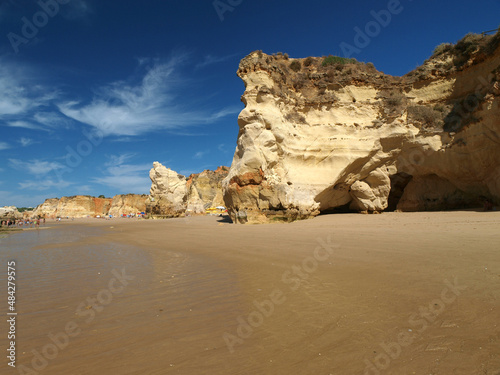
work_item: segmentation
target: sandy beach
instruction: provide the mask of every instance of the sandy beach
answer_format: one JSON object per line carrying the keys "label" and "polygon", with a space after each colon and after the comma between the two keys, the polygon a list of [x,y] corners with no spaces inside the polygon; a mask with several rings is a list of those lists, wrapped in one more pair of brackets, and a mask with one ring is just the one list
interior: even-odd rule
{"label": "sandy beach", "polygon": [[[195,217],[165,220],[87,219],[47,223],[49,230],[14,233],[0,240],[2,264],[16,259],[18,276],[17,373],[95,375],[148,374],[399,374],[500,374],[500,212],[455,211],[445,212],[329,215],[290,224],[234,225],[219,217]],[[17,372],[2,364],[2,374]],[[7,349],[7,338],[1,335],[0,346]]]}

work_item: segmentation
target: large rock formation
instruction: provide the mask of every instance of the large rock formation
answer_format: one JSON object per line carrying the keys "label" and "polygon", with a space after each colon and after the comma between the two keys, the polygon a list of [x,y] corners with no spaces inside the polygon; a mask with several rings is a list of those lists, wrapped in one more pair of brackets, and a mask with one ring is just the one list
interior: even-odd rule
{"label": "large rock formation", "polygon": [[49,218],[64,217],[81,218],[89,216],[100,216],[107,215],[110,209],[112,202],[112,198],[97,198],[89,196],[78,196],[55,198],[48,199],[34,210],[33,216],[37,216]]}
{"label": "large rock formation", "polygon": [[500,48],[500,37],[498,33],[494,36],[469,35],[455,45],[441,45],[424,65],[403,77],[393,77],[377,71],[372,65],[335,57],[298,59],[290,59],[285,55],[269,56],[259,51],[251,53],[241,61],[237,74],[245,82],[246,90],[242,98],[245,107],[238,117],[239,131],[236,150],[230,172],[224,183],[224,200],[234,222],[264,222],[270,219],[289,220],[312,217],[322,212],[345,210],[363,211],[449,209],[481,204],[481,200],[491,200],[500,204]]}
{"label": "large rock formation", "polygon": [[34,211],[33,216],[38,216],[48,218],[54,218],[57,216],[56,213],[58,206],[59,202],[59,198],[50,198],[45,200],[42,204],[36,207]]}
{"label": "large rock formation", "polygon": [[112,204],[109,210],[108,214],[114,216],[120,216],[124,215],[135,214],[146,211],[146,203],[148,199],[148,195],[127,194],[125,195],[118,195],[114,196],[112,200]]}
{"label": "large rock formation", "polygon": [[222,190],[222,183],[224,179],[228,174],[229,168],[221,166],[214,171],[206,170],[198,174],[192,174],[188,179],[186,184],[187,192],[187,211],[199,214],[205,213],[207,208],[211,207],[224,206]]}
{"label": "large rock formation", "polygon": [[0,220],[6,220],[21,219],[23,216],[23,214],[19,212],[17,208],[13,206],[7,206],[3,207],[0,207]]}
{"label": "large rock formation", "polygon": [[105,216],[109,214],[116,216],[120,216],[123,214],[135,214],[139,212],[144,212],[146,208],[147,195],[126,194],[128,195],[117,195],[112,198],[97,198],[89,196],[77,196],[47,199],[32,212],[29,216],[36,217],[44,217],[49,218],[64,217],[81,218],[86,217]]}
{"label": "large rock formation", "polygon": [[192,214],[204,214],[207,208],[223,205],[222,190],[222,182],[227,175],[229,168],[221,167],[214,171],[206,170],[201,173],[190,175],[188,179],[155,161],[150,172],[152,184],[149,196],[133,194],[117,195],[112,198],[97,198],[89,196],[78,196],[48,199],[34,210],[31,216],[48,218],[65,217],[79,218],[111,215],[116,217],[125,214],[135,214],[139,212],[146,212],[154,216],[173,217],[184,216],[187,210]]}
{"label": "large rock formation", "polygon": [[222,191],[222,182],[228,173],[228,167],[220,167],[215,171],[206,170],[198,174],[192,174],[187,178],[155,161],[150,172],[150,176],[152,183],[149,201],[147,205],[147,212],[153,215],[168,217],[174,217],[183,216],[186,212],[197,214],[203,214],[208,207],[218,206],[223,204]]}
{"label": "large rock formation", "polygon": [[159,215],[171,217],[177,217],[183,215],[186,209],[186,180],[185,176],[181,175],[158,162],[154,162],[149,174],[152,184],[150,191],[150,202],[148,202],[147,211],[153,215]]}

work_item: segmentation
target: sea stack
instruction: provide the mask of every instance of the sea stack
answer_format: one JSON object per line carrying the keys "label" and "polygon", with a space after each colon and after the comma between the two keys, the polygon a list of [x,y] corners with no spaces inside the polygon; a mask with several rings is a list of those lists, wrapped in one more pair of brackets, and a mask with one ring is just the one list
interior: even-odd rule
{"label": "sea stack", "polygon": [[482,39],[470,34],[455,45],[441,45],[422,66],[402,77],[390,76],[376,70],[373,65],[332,56],[319,58],[293,59],[281,54],[271,56],[259,51],[253,52],[241,61],[237,74],[244,81],[246,89],[242,98],[245,108],[238,117],[239,130],[237,145],[229,175],[224,181],[224,200],[233,221],[237,223],[258,223],[272,221],[289,221],[313,217],[321,213],[341,211],[378,212],[386,210],[416,211],[461,208],[481,205],[485,199],[500,204],[500,106],[500,38],[497,34]]}

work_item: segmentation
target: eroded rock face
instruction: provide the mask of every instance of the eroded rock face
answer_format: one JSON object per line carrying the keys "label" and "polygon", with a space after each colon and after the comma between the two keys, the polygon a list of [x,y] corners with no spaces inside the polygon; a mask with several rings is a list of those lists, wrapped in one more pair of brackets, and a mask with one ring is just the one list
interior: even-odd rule
{"label": "eroded rock face", "polygon": [[18,211],[16,207],[12,206],[6,206],[4,207],[0,207],[0,220],[6,220],[21,219],[24,215]]}
{"label": "eroded rock face", "polygon": [[154,215],[161,215],[165,216],[176,217],[184,214],[186,207],[186,194],[187,192],[185,176],[181,175],[158,162],[154,162],[149,175],[152,182],[150,193],[150,202],[148,202],[148,212]]}
{"label": "eroded rock face", "polygon": [[187,178],[170,169],[165,167],[161,163],[155,162],[150,172],[150,176],[152,183],[149,200],[147,204],[147,211],[153,215],[172,217],[183,216],[187,211],[191,214],[204,214],[207,208],[223,205],[222,188],[222,182],[227,175],[229,167],[220,167],[215,171],[206,170],[198,174],[192,174]]}
{"label": "eroded rock face", "polygon": [[119,216],[131,214],[135,214],[146,211],[146,203],[148,199],[148,195],[127,194],[125,195],[117,195],[113,197],[111,206],[108,214],[114,216]]}
{"label": "eroded rock face", "polygon": [[192,174],[187,181],[187,210],[197,214],[204,214],[207,208],[211,207],[224,206],[222,191],[222,182],[228,174],[229,168],[221,166],[214,171],[206,170],[198,174]]}
{"label": "eroded rock face", "polygon": [[237,145],[229,175],[224,181],[224,199],[233,221],[257,223],[272,220],[292,220],[313,217],[320,213],[343,209],[374,212],[386,210],[391,202],[391,209],[410,210],[447,209],[477,205],[485,198],[500,204],[500,48],[492,54],[472,56],[471,60],[446,74],[435,67],[453,62],[453,58],[445,53],[427,62],[423,68],[404,77],[391,77],[375,70],[373,66],[356,63],[323,65],[323,58],[293,59],[254,52],[241,61],[237,74],[245,82],[246,90],[242,98],[245,106],[238,119],[239,131]]}
{"label": "eroded rock face", "polygon": [[42,204],[36,207],[34,211],[34,216],[37,216],[49,218],[55,218],[59,202],[59,198],[50,198],[45,200]]}
{"label": "eroded rock face", "polygon": [[62,217],[81,218],[89,216],[93,217],[98,215],[103,216],[109,212],[112,202],[112,198],[99,198],[88,196],[71,196],[73,197],[52,198],[47,200],[35,209],[32,216],[50,218]]}

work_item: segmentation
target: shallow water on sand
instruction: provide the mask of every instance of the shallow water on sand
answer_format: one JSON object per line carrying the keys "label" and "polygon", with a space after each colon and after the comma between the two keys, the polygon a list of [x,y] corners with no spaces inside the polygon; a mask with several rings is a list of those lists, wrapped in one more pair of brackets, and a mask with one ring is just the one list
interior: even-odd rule
{"label": "shallow water on sand", "polygon": [[[392,375],[427,374],[497,374],[500,367],[499,345],[500,273],[499,237],[500,217],[498,213],[452,212],[372,215],[332,215],[286,225],[240,226],[225,225],[212,217],[150,221],[112,221],[94,220],[56,224],[50,229],[11,234],[0,242],[0,288],[4,289],[7,260],[16,259],[18,276],[17,363],[25,372],[12,371],[0,358],[0,373],[95,375],[147,374],[288,375],[382,373]],[[331,237],[331,255],[315,264],[310,263],[321,239],[329,243]],[[410,344],[401,345],[401,352],[386,355],[388,344],[393,349],[402,332],[414,332]],[[0,350],[7,348],[6,321],[0,324]],[[269,300],[276,290],[283,294],[283,300],[269,307]],[[435,310],[440,303],[444,289],[448,291],[444,310]],[[5,316],[8,301],[0,299],[0,315]],[[226,334],[232,335],[232,344],[225,343]],[[450,290],[456,290],[456,298],[450,298]],[[430,317],[426,309],[437,311]]]}
{"label": "shallow water on sand", "polygon": [[[208,350],[203,338],[219,337],[224,328],[217,322],[237,298],[230,275],[217,267],[211,260],[171,251],[158,253],[124,244],[97,241],[102,231],[98,228],[72,226],[20,232],[0,239],[0,263],[5,270],[0,276],[0,285],[6,285],[7,261],[16,261],[17,335],[16,340],[17,370],[25,373],[70,374],[147,374],[164,373],[166,367],[180,360],[184,354],[174,349],[184,345],[190,348],[191,355]],[[5,317],[8,307],[6,298],[0,304],[0,313]],[[6,337],[2,334],[0,338],[0,348],[8,348]],[[10,370],[5,363],[0,363],[0,368]],[[9,327],[4,322],[0,332]]]}

